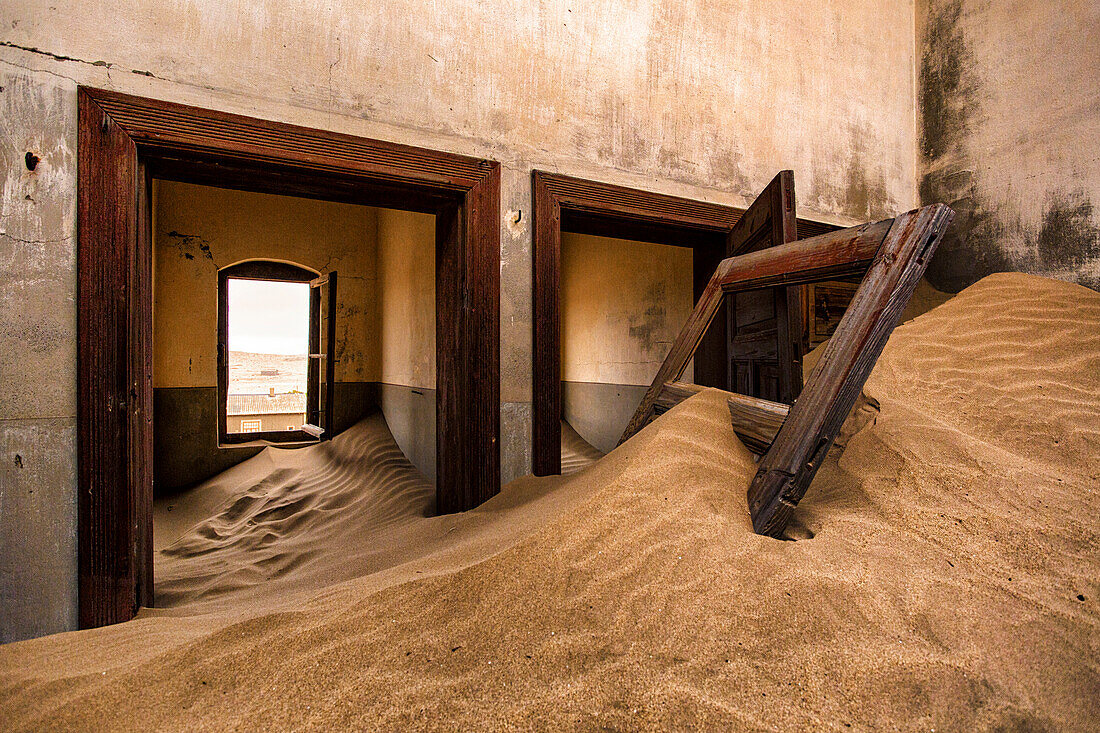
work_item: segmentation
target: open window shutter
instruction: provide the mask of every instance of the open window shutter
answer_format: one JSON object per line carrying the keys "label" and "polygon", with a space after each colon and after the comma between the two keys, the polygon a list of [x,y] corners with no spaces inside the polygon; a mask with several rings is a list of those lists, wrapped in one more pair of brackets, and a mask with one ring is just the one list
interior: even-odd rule
{"label": "open window shutter", "polygon": [[326,439],[332,437],[333,425],[335,350],[335,329],[337,278],[335,271],[310,281],[310,340],[309,349],[306,424],[302,426],[302,430],[315,436]]}

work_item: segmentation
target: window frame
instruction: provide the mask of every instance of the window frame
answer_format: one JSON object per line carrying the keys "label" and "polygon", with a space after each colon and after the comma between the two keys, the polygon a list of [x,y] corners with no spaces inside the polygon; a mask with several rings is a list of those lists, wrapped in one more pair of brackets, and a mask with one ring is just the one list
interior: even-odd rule
{"label": "window frame", "polygon": [[[218,369],[218,439],[220,448],[229,448],[260,441],[275,443],[319,443],[319,438],[303,430],[263,430],[251,432],[228,432],[229,349],[228,344],[228,283],[230,279],[302,283],[308,285],[320,275],[316,271],[293,263],[258,259],[244,261],[220,269],[218,273],[218,345],[217,349]],[[309,348],[314,344],[314,332],[319,326],[313,321],[311,312]],[[311,404],[309,391],[318,389],[307,377],[306,394],[306,405]],[[331,352],[326,359],[333,358]]]}

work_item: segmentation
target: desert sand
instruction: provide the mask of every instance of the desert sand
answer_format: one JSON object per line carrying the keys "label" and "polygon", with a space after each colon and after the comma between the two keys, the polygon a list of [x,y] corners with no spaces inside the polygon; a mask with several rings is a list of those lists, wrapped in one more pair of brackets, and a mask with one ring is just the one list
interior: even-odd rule
{"label": "desert sand", "polygon": [[381,417],[369,418],[329,443],[298,451],[271,449],[158,509],[158,607],[115,627],[59,635],[0,647],[0,718],[10,730],[67,729],[688,729],[1096,729],[1100,711],[1100,295],[1078,286],[1025,275],[995,275],[896,330],[864,391],[873,414],[825,464],[796,513],[788,542],[753,535],[744,499],[755,461],[730,428],[723,393],[710,389],[672,409],[618,449],[563,478],[516,480],[483,507],[462,515],[431,517],[432,490],[398,451]]}

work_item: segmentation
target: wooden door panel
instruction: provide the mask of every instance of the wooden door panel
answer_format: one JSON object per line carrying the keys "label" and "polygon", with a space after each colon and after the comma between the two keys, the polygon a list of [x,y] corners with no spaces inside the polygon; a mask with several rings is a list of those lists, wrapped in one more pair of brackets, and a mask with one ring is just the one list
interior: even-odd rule
{"label": "wooden door panel", "polygon": [[[778,287],[735,294],[727,300],[727,352],[731,365],[750,360],[753,378],[749,379],[738,373],[747,367],[731,367],[729,390],[755,397],[791,403],[801,390],[801,359],[805,349],[801,287]],[[727,239],[727,256],[741,255],[796,240],[796,226],[793,172],[781,171],[769,184],[731,231]],[[746,384],[751,385],[747,392],[741,388]]]}

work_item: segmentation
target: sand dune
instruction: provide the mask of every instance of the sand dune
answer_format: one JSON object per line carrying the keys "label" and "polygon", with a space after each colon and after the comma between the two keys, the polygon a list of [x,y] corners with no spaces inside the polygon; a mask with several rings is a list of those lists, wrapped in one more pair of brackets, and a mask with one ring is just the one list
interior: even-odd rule
{"label": "sand dune", "polygon": [[[318,576],[332,583],[376,570],[379,555],[391,556],[395,549],[393,538],[414,520],[434,514],[434,487],[404,456],[378,413],[330,441],[298,450],[272,448],[182,496],[155,504],[155,555],[156,605],[170,607],[197,600],[210,601],[232,591],[271,594],[277,585],[280,592],[303,585],[315,587]],[[195,517],[196,507],[206,508],[216,503],[214,511]]]}
{"label": "sand dune", "polygon": [[116,627],[61,635],[0,647],[0,716],[10,729],[91,728],[194,730],[235,728],[502,729],[1096,729],[1100,699],[1100,295],[1080,287],[1023,275],[991,276],[896,331],[865,390],[880,410],[821,471],[797,513],[790,543],[753,535],[743,497],[755,463],[730,429],[723,393],[711,389],[679,405],[616,450],[571,477],[518,480],[480,509],[458,516],[427,518],[431,493],[390,446],[383,423],[367,421],[321,450],[289,456],[274,450],[202,487],[206,496],[171,519],[157,567],[176,607],[144,611],[137,620]]}

